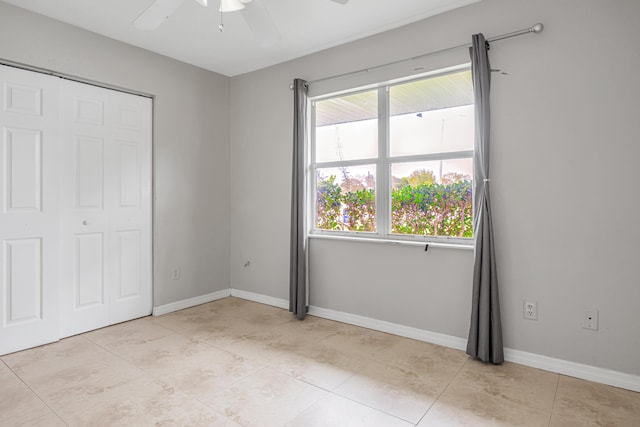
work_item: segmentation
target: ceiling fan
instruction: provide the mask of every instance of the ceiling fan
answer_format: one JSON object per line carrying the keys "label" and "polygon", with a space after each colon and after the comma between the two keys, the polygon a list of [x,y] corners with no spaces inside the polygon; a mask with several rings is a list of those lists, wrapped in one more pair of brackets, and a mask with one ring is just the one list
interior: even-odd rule
{"label": "ceiling fan", "polygon": [[[261,0],[220,0],[220,5],[219,10],[221,14],[234,11],[240,11],[245,21],[257,40],[264,46],[273,46],[280,38],[280,34],[278,30]],[[138,29],[143,30],[155,30],[173,14],[182,4],[186,0],[156,0],[133,21],[134,26]],[[208,0],[194,0],[204,7],[208,6]],[[344,6],[349,0],[329,0]],[[220,31],[224,30],[221,15]]]}

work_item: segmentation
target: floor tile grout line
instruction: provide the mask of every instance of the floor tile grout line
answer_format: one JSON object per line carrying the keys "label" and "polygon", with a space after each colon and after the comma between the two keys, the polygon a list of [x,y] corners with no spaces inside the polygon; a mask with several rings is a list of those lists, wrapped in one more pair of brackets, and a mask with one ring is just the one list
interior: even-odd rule
{"label": "floor tile grout line", "polygon": [[[47,409],[64,424],[68,426],[69,424],[64,421],[64,420],[44,399],[17,373],[0,357],[0,360],[9,371],[40,401],[44,404]],[[27,421],[27,423],[36,420],[45,416],[44,414],[43,416]]]}
{"label": "floor tile grout line", "polygon": [[[423,341],[412,339],[414,338],[405,337],[381,331],[379,331],[356,325],[346,324],[346,325],[363,330],[369,332],[380,333],[394,337],[402,340],[406,340],[419,343],[432,345],[436,347],[443,348],[448,348],[441,345]],[[379,363],[390,366],[400,369],[407,369],[406,365],[400,363],[396,363],[392,360],[379,359],[368,355],[360,355],[356,357],[372,362]],[[355,357],[348,353],[342,351],[338,349],[335,350],[346,356],[351,357]],[[332,333],[323,338],[323,340],[332,336],[340,335],[340,333]]]}
{"label": "floor tile grout line", "polygon": [[[159,375],[139,367],[135,364],[125,357],[99,344],[94,342],[94,344],[122,360],[135,369],[141,370],[142,375],[138,378],[142,378],[144,377],[167,385],[173,388],[177,391],[194,400],[228,419],[230,419],[215,408],[204,402],[197,397],[186,391],[167,383]],[[166,329],[174,334],[188,339],[189,337],[167,328]],[[241,380],[239,379],[230,384],[215,392],[221,391]],[[244,379],[251,374],[248,374],[240,379]],[[252,373],[258,372],[259,370]]]}
{"label": "floor tile grout line", "polygon": [[[356,373],[353,373],[332,390],[328,390],[315,384],[297,378],[272,366],[272,362],[264,366],[264,367],[288,376],[294,380],[304,383],[336,396],[347,399],[356,403],[364,406],[383,414],[390,416],[407,423],[412,424],[410,421],[375,407],[367,405],[335,392],[339,387],[353,377]],[[380,360],[366,356],[359,356],[368,361],[379,363],[398,368],[403,369],[405,368],[389,361]],[[320,342],[325,340],[330,337],[340,335],[340,332],[329,332],[317,341]],[[348,325],[359,330],[365,331],[365,333],[380,332],[371,329],[360,327],[356,325]],[[214,347],[222,349],[232,354],[242,357],[243,356],[221,347],[219,347],[214,344],[208,343]],[[352,359],[356,358],[350,354],[346,353],[339,350],[335,350],[344,356]],[[292,323],[294,321],[285,321],[272,326],[276,328],[283,325]],[[467,363],[468,359],[453,376],[454,378],[466,363]],[[287,356],[286,354],[282,354],[275,359]],[[247,341],[247,338],[243,339],[236,342]],[[243,379],[238,379],[234,384],[242,380]],[[190,338],[188,334],[183,336]],[[250,374],[242,378],[244,379],[251,374]],[[225,389],[231,386],[229,384]],[[180,331],[179,333],[184,333]]]}
{"label": "floor tile grout line", "polygon": [[[361,402],[350,397],[340,394],[337,390],[343,385],[355,376],[358,373],[353,373],[339,385],[329,392],[338,397],[346,399],[358,404],[369,408],[383,414],[390,416],[394,418],[412,425],[417,425],[422,418],[416,423],[412,423],[412,422],[406,419],[390,413],[380,408],[372,406],[363,402]],[[405,366],[401,366],[390,362],[362,356],[362,359],[379,364],[399,369],[405,369]],[[352,359],[356,359],[356,357],[349,355],[345,353],[340,353],[343,355]],[[357,326],[355,327],[362,328]]]}
{"label": "floor tile grout line", "polygon": [[[220,411],[186,391],[165,382],[162,378],[155,374],[139,367],[125,357],[102,345],[90,339],[86,334],[79,334],[78,337],[83,339],[111,354],[130,366],[135,369],[139,370],[142,374],[137,378],[147,378],[158,381],[171,387],[188,397],[199,403],[218,414],[234,422],[236,422]],[[228,385],[216,391],[214,394],[222,391],[232,386],[238,382],[266,368],[266,365],[262,365],[259,369],[240,378]],[[192,338],[180,332],[169,329],[162,326],[165,329],[175,335],[190,339]],[[56,413],[50,408],[56,416],[66,425],[69,425]],[[199,342],[214,347],[203,341],[197,340]],[[235,354],[227,351],[227,353],[235,355]],[[221,350],[223,349],[215,348]]]}
{"label": "floor tile grout line", "polygon": [[330,392],[315,402],[310,406],[306,408],[301,412],[297,414],[289,420],[282,425],[285,426],[293,421],[300,416],[305,412],[312,409],[314,407],[319,404],[323,401],[327,399],[331,396]]}
{"label": "floor tile grout line", "polygon": [[[237,424],[239,424],[234,420],[221,411],[200,398],[186,391],[175,388],[179,391],[189,397],[206,407],[221,415]],[[234,381],[226,386],[219,389],[211,394],[214,395],[226,390],[241,381],[253,375],[266,369],[268,366],[263,366],[256,370]]]}
{"label": "floor tile grout line", "polygon": [[121,361],[127,364],[131,367],[140,371],[141,373],[140,378],[147,372],[137,366],[128,359],[127,358],[100,344],[81,334],[80,337],[85,339],[85,340],[115,357]]}
{"label": "floor tile grout line", "polygon": [[339,384],[332,389],[328,389],[304,379],[298,378],[293,375],[278,368],[274,366],[269,365],[266,366],[280,373],[288,376],[296,380],[315,387],[325,391],[329,393],[336,394],[332,393],[356,374],[353,373]]}
{"label": "floor tile grout line", "polygon": [[453,376],[451,379],[443,389],[436,397],[417,423],[415,425],[419,425],[436,403],[449,388],[450,386],[460,374],[466,365],[470,362],[471,358],[468,357]]}
{"label": "floor tile grout line", "polygon": [[[296,377],[273,366],[272,362],[276,360],[288,356],[284,353],[274,358],[274,360],[268,363],[264,367],[280,373],[289,377],[295,380],[306,384],[327,392],[327,395],[331,395],[349,400],[353,402],[373,410],[379,413],[389,416],[412,425],[412,422],[387,412],[381,409],[358,401],[346,396],[344,396],[336,392],[337,389],[356,375],[355,371],[339,384],[331,390],[326,389],[323,387],[308,381]],[[371,362],[379,363],[393,367],[402,368],[406,368],[403,366],[401,367],[395,364],[367,357],[361,356],[364,359]],[[357,358],[350,354],[337,350],[341,355],[350,359],[356,360]],[[339,335],[339,333],[334,332],[330,332],[321,339],[318,342],[330,336]],[[359,329],[367,330],[367,328],[353,326]],[[232,354],[239,355],[230,351],[228,351]]]}
{"label": "floor tile grout line", "polygon": [[[299,382],[317,389],[324,393],[325,395],[307,407],[301,410],[285,423],[285,424],[292,421],[306,411],[316,404],[320,401],[324,399],[332,393],[316,385],[309,383],[303,381],[284,373],[283,373],[272,367],[267,365],[264,365],[259,369],[235,381],[227,386],[216,391],[214,395],[219,393],[231,387],[239,382],[244,380],[249,377],[265,370],[269,370],[278,374],[287,376],[293,380]],[[219,413],[222,412],[206,403],[202,401],[196,397],[184,391],[184,393],[211,409]]]}
{"label": "floor tile grout line", "polygon": [[[326,393],[325,397],[324,397],[300,412],[288,422],[292,421],[304,412],[321,400],[331,395],[332,395],[346,399],[363,406],[392,417],[405,422],[412,424],[411,422],[407,420],[386,412],[378,408],[376,408],[361,402],[359,402],[346,396],[341,395],[332,391],[328,391],[319,386],[309,383],[305,382],[293,377],[290,378],[297,381],[302,382],[315,388]],[[272,371],[279,372],[276,369],[269,367]]]}
{"label": "floor tile grout line", "polygon": [[415,425],[414,423],[398,416],[387,412],[381,409],[359,401],[352,398],[338,393],[334,391],[329,393],[339,398],[343,398],[360,405],[376,411],[377,412],[387,415],[399,420],[410,424]]}
{"label": "floor tile grout line", "polygon": [[558,374],[556,384],[552,406],[549,416],[548,426],[551,426],[551,420],[552,422],[554,412],[556,407],[556,403],[558,392],[560,380],[562,375]]}
{"label": "floor tile grout line", "polygon": [[[140,377],[144,376],[160,382],[165,383],[165,381],[158,375],[139,367],[135,364],[125,357],[99,344],[89,340],[91,342],[125,362],[135,369],[141,370],[142,375]],[[256,370],[245,375],[232,382],[226,386],[222,387],[213,394],[220,392],[234,385],[240,381],[262,370],[269,366],[259,363],[260,367]],[[166,384],[192,398],[211,409],[216,410],[214,408],[199,399],[195,396],[170,384]],[[204,341],[196,340],[200,343],[235,356],[246,358],[237,354],[212,345]],[[185,335],[175,331],[176,335],[191,339],[193,339],[187,335]]]}
{"label": "floor tile grout line", "polygon": [[[290,423],[307,411],[309,410],[323,400],[327,398],[331,395],[331,392],[328,392],[320,387],[314,386],[324,392],[325,392],[325,395],[310,405],[301,410],[288,420],[287,421],[283,423],[283,427]],[[299,381],[301,381],[294,378],[292,379]],[[310,385],[311,384],[305,383],[306,384]]]}

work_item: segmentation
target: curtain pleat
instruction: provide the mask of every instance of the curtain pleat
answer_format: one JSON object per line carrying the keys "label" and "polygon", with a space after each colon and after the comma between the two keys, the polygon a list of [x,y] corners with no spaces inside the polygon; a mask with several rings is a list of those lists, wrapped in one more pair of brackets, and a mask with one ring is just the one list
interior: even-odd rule
{"label": "curtain pleat", "polygon": [[475,106],[474,181],[474,238],[475,242],[471,321],[466,353],[484,362],[499,364],[504,361],[502,333],[495,251],[494,244],[490,196],[489,164],[490,132],[490,88],[491,72],[488,54],[488,44],[482,34],[475,34],[472,39],[472,45],[470,49]]}
{"label": "curtain pleat", "polygon": [[291,203],[290,266],[290,287],[289,310],[300,320],[305,318],[307,311],[306,299],[307,286],[306,279],[307,274],[306,261],[307,240],[304,221],[305,215],[304,191],[305,187],[305,150],[307,111],[307,99],[308,85],[306,81],[295,78],[294,83],[293,149],[293,165]]}

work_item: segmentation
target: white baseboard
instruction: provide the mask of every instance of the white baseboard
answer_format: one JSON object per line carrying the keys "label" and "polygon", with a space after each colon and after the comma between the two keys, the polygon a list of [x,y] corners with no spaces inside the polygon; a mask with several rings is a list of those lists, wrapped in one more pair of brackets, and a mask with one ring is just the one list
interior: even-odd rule
{"label": "white baseboard", "polygon": [[310,306],[308,314],[327,319],[337,321],[387,333],[457,349],[462,350],[466,350],[466,339],[438,333],[375,319],[353,314],[312,306]]}
{"label": "white baseboard", "polygon": [[[511,362],[556,373],[635,391],[640,393],[640,376],[620,372],[522,351],[511,349],[505,349],[505,360]],[[310,315],[405,337],[465,351],[467,339],[433,332],[344,312],[337,311],[319,307],[312,306],[308,309]],[[168,313],[230,296],[236,297],[284,309],[289,309],[289,301],[251,292],[234,289],[228,289],[198,297],[184,300],[154,308],[153,312],[154,316]]]}
{"label": "white baseboard", "polygon": [[[640,391],[640,376],[620,372],[536,354],[510,349],[505,349],[505,360],[511,362],[552,372],[635,391]],[[350,324],[431,343],[465,351],[467,340],[463,338],[442,334],[347,313],[311,306],[308,313],[315,316]]]}
{"label": "white baseboard", "polygon": [[153,309],[152,316],[158,316],[181,310],[227,297],[231,295],[230,289],[227,289],[215,292],[196,297],[178,301],[164,305],[155,307]]}
{"label": "white baseboard", "polygon": [[542,355],[505,348],[505,360],[527,366],[565,375],[634,391],[640,393],[640,376],[634,375],[612,370],[550,357]]}
{"label": "white baseboard", "polygon": [[272,297],[261,294],[235,289],[231,289],[231,296],[264,304],[273,306],[284,309],[289,309],[289,304],[288,300]]}

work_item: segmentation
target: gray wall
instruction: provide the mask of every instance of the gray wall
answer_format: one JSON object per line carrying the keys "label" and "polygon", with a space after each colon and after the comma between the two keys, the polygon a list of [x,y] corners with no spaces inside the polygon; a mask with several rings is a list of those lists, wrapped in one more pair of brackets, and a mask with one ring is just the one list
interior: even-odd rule
{"label": "gray wall", "polygon": [[[638,225],[640,206],[640,154],[639,85],[640,53],[640,3],[636,0],[487,0],[409,26],[263,70],[231,79],[231,274],[233,288],[288,299],[288,260],[292,95],[287,86],[295,76],[312,80],[468,42],[475,31],[493,36],[544,22],[545,32],[495,43],[490,52],[493,67],[503,69],[508,75],[494,74],[493,95],[492,189],[505,343],[510,348],[640,375],[640,229]],[[311,240],[311,304],[465,338],[468,327],[472,257],[471,251],[433,248],[426,253],[421,248],[337,241]],[[600,329],[596,332],[581,329],[581,313],[586,306],[600,309]],[[468,61],[464,48],[458,53],[427,59],[428,66],[443,66]],[[539,321],[523,320],[523,298],[539,303]],[[251,267],[242,267],[250,259]]]}
{"label": "gray wall", "polygon": [[[0,58],[28,64],[155,95],[154,112],[154,162],[155,184],[154,223],[154,306],[160,305],[228,288],[230,284],[229,233],[229,97],[230,79],[225,77],[46,18],[0,2]],[[176,281],[169,279],[172,266],[181,267],[181,279]]]}

